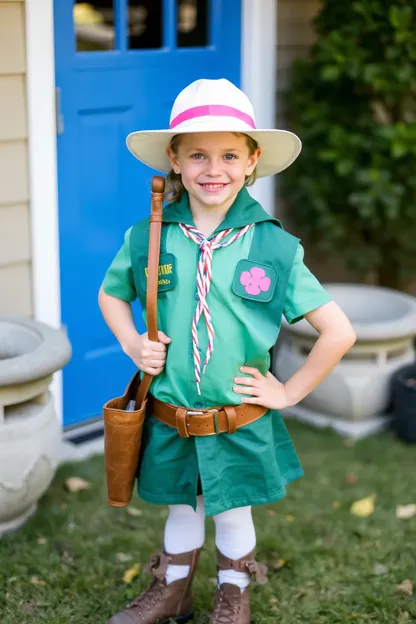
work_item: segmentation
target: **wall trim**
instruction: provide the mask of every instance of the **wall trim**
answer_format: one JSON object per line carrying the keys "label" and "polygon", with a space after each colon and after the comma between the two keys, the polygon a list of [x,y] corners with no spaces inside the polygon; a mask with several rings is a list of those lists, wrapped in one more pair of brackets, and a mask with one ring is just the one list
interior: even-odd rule
{"label": "wall trim", "polygon": [[[57,191],[57,159],[55,117],[55,77],[54,52],[53,0],[26,0],[25,6],[26,22],[26,52],[29,167],[32,281],[33,315],[35,319],[57,328],[61,326],[59,257],[58,204]],[[58,372],[54,377],[52,388],[57,410],[62,420],[62,375]]]}
{"label": "wall trim", "polygon": [[[59,227],[57,173],[57,154],[55,116],[55,82],[53,0],[25,0],[26,22],[27,101],[28,117],[30,206],[32,257],[32,291],[34,318],[57,328],[61,326],[59,255]],[[277,0],[242,0],[242,28],[241,77],[242,87],[254,105],[258,127],[271,128],[275,127]],[[270,214],[274,214],[274,178],[260,179],[250,190],[252,194]],[[62,423],[62,375],[58,372],[51,387]]]}
{"label": "wall trim", "polygon": [[[277,61],[277,0],[242,0],[243,13],[242,20],[242,88],[253,104],[256,116],[256,125],[260,128],[276,128],[276,83]],[[275,177],[269,177],[258,180],[254,186],[250,188],[250,192],[262,205],[269,214],[275,214]]]}

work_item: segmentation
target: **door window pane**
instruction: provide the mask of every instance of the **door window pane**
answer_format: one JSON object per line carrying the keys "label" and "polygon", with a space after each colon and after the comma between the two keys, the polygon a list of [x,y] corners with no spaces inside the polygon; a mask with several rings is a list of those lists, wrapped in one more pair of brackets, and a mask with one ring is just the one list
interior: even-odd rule
{"label": "door window pane", "polygon": [[204,47],[208,45],[209,41],[208,27],[209,21],[209,0],[177,0],[177,14],[178,22],[177,27],[178,33],[178,47]]}
{"label": "door window pane", "polygon": [[129,49],[153,49],[162,47],[163,35],[163,0],[129,0],[128,5],[128,27]]}
{"label": "door window pane", "polygon": [[74,29],[76,40],[76,51],[94,51],[113,50],[115,46],[115,21],[114,0],[90,0],[90,2],[83,2],[76,0],[74,4],[73,11]]}

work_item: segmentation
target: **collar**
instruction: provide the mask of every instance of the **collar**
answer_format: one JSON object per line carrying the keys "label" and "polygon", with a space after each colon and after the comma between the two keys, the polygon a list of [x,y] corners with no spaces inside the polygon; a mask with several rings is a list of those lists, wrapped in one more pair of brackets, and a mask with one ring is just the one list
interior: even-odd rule
{"label": "collar", "polygon": [[[242,187],[235,200],[229,209],[223,221],[216,229],[211,236],[223,230],[231,228],[241,228],[252,223],[259,223],[265,221],[270,221],[280,225],[279,221],[268,214],[262,207],[249,193],[246,187]],[[166,206],[163,211],[163,223],[183,223],[195,227],[189,204],[189,197],[186,191],[180,201],[171,203]]]}

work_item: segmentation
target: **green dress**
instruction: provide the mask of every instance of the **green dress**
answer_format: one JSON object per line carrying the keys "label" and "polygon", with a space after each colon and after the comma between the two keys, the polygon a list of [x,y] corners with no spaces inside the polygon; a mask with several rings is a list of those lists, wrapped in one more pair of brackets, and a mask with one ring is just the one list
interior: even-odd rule
{"label": "green dress", "polygon": [[[248,269],[257,228],[267,227],[268,237],[278,245],[289,238],[294,249],[284,289],[279,296],[285,318],[291,323],[298,321],[306,314],[330,301],[330,296],[303,263],[303,249],[299,241],[280,229],[276,220],[272,219],[244,188],[239,194],[221,224],[211,236],[226,228],[240,228],[250,223],[257,224],[233,244],[213,252],[212,279],[208,300],[215,332],[214,352],[201,381],[201,395],[197,394],[191,338],[191,327],[196,305],[196,275],[199,247],[184,235],[177,223],[194,225],[186,192],[181,201],[164,207],[164,225],[158,303],[158,326],[172,341],[168,348],[165,370],[153,381],[151,392],[159,400],[196,409],[241,403],[241,396],[233,392],[233,378],[239,376],[241,365],[256,366],[264,375],[270,366],[270,350],[275,343],[281,326],[281,315],[265,314],[270,303],[245,295],[236,279],[240,267]],[[304,474],[280,413],[270,410],[260,419],[234,433],[203,437],[180,438],[177,431],[149,416],[146,420],[143,439],[143,450],[138,489],[140,497],[149,502],[160,504],[187,504],[195,508],[199,481],[202,486],[206,515],[215,515],[232,508],[265,503],[285,497],[287,484]],[[139,235],[147,227],[148,219],[126,232],[124,243],[114,259],[103,281],[103,290],[110,295],[131,303],[138,297],[144,305],[146,284],[146,245],[137,251],[137,242],[133,246],[131,240],[135,232]],[[203,357],[207,346],[207,333],[205,322],[198,325],[199,344]],[[265,267],[273,249],[259,247],[260,265]],[[274,268],[269,266],[273,282]],[[274,280],[279,284],[279,273]]]}

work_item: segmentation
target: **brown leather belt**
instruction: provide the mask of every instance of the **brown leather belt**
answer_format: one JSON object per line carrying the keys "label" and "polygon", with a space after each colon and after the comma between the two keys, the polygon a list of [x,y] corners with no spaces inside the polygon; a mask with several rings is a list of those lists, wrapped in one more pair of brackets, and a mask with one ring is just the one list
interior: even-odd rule
{"label": "brown leather belt", "polygon": [[253,422],[262,417],[268,410],[267,408],[260,406],[248,404],[243,404],[236,406],[217,407],[206,409],[197,409],[180,407],[167,403],[162,402],[149,395],[148,399],[149,411],[156,419],[171,427],[177,429],[179,436],[185,438],[192,436],[210,436],[222,433],[235,433],[237,429]]}

